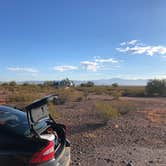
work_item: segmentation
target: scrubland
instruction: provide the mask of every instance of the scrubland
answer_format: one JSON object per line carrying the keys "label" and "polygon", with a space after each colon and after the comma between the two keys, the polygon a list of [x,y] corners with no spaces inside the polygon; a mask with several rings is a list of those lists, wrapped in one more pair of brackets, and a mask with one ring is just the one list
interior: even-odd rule
{"label": "scrubland", "polygon": [[1,104],[10,105],[22,108],[34,100],[49,94],[56,94],[60,97],[55,106],[51,105],[50,110],[57,122],[66,124],[69,129],[69,137],[71,141],[72,153],[71,152],[73,166],[79,165],[86,166],[99,166],[103,165],[114,166],[125,166],[129,163],[138,166],[144,166],[148,165],[157,166],[162,166],[166,165],[166,98],[146,97],[145,92],[145,87],[141,86],[120,86],[116,87],[110,86],[76,87],[66,88],[55,88],[51,86],[37,85],[10,85],[0,85],[0,100]]}

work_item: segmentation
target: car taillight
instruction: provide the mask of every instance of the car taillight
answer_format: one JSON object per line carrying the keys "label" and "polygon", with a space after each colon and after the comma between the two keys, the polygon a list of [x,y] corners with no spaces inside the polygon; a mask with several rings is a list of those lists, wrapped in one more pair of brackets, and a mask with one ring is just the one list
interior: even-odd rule
{"label": "car taillight", "polygon": [[54,158],[54,143],[51,141],[49,141],[47,145],[46,147],[45,145],[45,147],[41,149],[33,155],[29,163],[32,164],[37,164],[50,160]]}

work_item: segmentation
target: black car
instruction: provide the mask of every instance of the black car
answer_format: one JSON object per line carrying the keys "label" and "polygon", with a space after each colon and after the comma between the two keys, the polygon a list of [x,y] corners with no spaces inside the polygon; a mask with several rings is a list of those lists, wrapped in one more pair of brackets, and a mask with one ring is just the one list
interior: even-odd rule
{"label": "black car", "polygon": [[0,166],[68,166],[70,162],[70,144],[66,137],[66,128],[63,124],[59,124],[55,122],[52,118],[49,113],[47,104],[51,100],[55,100],[56,96],[48,96],[34,102],[26,107],[24,112],[18,109],[12,107],[4,106],[0,106]]}

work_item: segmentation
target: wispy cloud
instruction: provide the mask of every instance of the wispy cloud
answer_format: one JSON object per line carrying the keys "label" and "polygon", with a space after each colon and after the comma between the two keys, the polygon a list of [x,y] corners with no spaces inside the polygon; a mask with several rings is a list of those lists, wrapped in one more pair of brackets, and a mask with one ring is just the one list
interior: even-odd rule
{"label": "wispy cloud", "polygon": [[68,65],[64,65],[60,66],[57,66],[53,67],[53,70],[62,72],[72,70],[77,70],[78,68],[79,67]]}
{"label": "wispy cloud", "polygon": [[97,71],[98,65],[96,62],[88,61],[83,61],[79,63],[87,70],[92,71]]}
{"label": "wispy cloud", "polygon": [[116,63],[117,65],[118,61],[118,60],[112,58],[108,58],[106,59],[98,57],[94,57],[94,60],[90,61],[86,60],[88,61],[81,61],[80,64],[81,66],[64,65],[58,66],[54,66],[52,69],[56,71],[65,72],[63,71],[76,70],[81,69],[81,67],[84,69],[88,70],[86,71],[91,71],[95,72],[96,71],[104,66],[104,63],[110,63],[114,64]]}
{"label": "wispy cloud", "polygon": [[152,56],[156,54],[161,55],[165,55],[166,53],[166,47],[164,46],[158,45],[156,46],[146,45],[142,43],[138,42],[138,40],[131,40],[133,41],[125,42],[121,43],[120,45],[121,47],[115,49],[118,50],[120,52],[126,53],[125,52],[133,54],[144,54],[150,56]]}
{"label": "wispy cloud", "polygon": [[112,58],[108,58],[110,59],[95,59],[95,62],[102,63],[110,63],[108,62],[113,63],[118,63],[118,61]]}
{"label": "wispy cloud", "polygon": [[103,59],[99,57],[95,57],[95,60],[93,61],[83,61],[79,63],[83,66],[83,68],[87,69],[85,70],[93,71],[97,71],[99,69],[103,68],[105,66],[104,63],[110,63],[115,64],[113,63],[118,63],[118,60],[112,59],[114,58]]}
{"label": "wispy cloud", "polygon": [[33,68],[17,67],[8,67],[7,70],[13,72],[20,72],[33,73],[38,73],[39,71]]}
{"label": "wispy cloud", "polygon": [[133,40],[129,41],[120,43],[120,46],[130,45],[134,45],[139,41],[137,40]]}

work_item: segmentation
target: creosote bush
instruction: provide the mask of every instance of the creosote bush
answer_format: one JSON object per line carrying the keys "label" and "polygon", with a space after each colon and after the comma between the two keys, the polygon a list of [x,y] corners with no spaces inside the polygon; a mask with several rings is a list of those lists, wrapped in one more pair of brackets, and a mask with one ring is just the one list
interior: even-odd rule
{"label": "creosote bush", "polygon": [[59,89],[57,92],[58,96],[59,94],[59,99],[60,103],[58,104],[63,104],[67,102],[78,102],[82,100],[83,100],[84,96],[83,92],[81,92],[73,88],[65,89],[64,87],[63,89]]}
{"label": "creosote bush", "polygon": [[111,118],[116,118],[120,116],[120,114],[117,109],[113,107],[109,104],[104,102],[96,102],[95,104],[95,108],[97,112],[98,110],[99,116],[102,116],[100,117],[107,121],[108,120]]}
{"label": "creosote bush", "polygon": [[133,102],[117,100],[113,100],[109,103],[104,101],[97,101],[94,106],[95,106],[94,109],[98,112],[99,116],[105,120],[108,120],[112,118],[116,118],[122,115],[124,115],[130,112],[131,111],[135,111],[136,109],[136,107]]}
{"label": "creosote bush", "polygon": [[120,86],[115,85],[111,86],[97,86],[89,87],[85,87],[79,86],[75,88],[80,91],[81,91],[86,94],[92,93],[98,95],[109,95],[115,97],[113,98],[118,98],[122,96],[137,97],[144,97],[145,95],[145,87],[143,86]]}
{"label": "creosote bush", "polygon": [[148,82],[145,91],[146,89],[146,95],[149,96],[155,96],[166,97],[166,79],[158,80],[160,79],[152,79],[154,80],[149,80]]}

